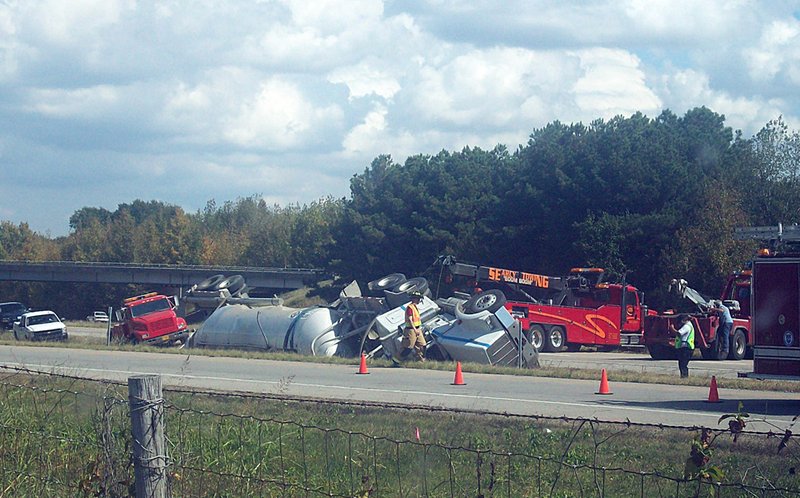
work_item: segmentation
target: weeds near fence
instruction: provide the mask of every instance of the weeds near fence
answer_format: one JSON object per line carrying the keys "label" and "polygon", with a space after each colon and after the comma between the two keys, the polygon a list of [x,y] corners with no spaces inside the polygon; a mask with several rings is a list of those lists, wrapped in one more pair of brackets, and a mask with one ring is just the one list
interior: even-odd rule
{"label": "weeds near fence", "polygon": [[[684,479],[684,466],[694,441],[704,433],[693,427],[660,427],[582,419],[568,420],[490,415],[420,408],[367,406],[332,401],[325,403],[281,397],[165,389],[163,406],[169,459],[169,486],[173,496],[287,496],[390,497],[401,496],[462,497],[685,496],[792,496],[800,494],[800,485],[794,472],[799,452],[794,434],[730,432],[729,427],[710,428],[707,437],[713,437],[713,464],[726,472],[722,483],[700,477]],[[132,440],[126,387],[118,384],[55,376],[0,374],[0,496],[132,496],[133,490]]]}

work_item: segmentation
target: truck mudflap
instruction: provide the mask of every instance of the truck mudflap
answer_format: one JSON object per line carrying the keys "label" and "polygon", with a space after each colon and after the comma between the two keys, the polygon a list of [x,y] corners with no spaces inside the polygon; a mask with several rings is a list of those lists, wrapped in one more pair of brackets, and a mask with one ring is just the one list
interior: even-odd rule
{"label": "truck mudflap", "polygon": [[188,328],[180,331],[151,338],[141,341],[142,343],[151,345],[162,346],[172,345],[178,343],[185,344],[190,334]]}
{"label": "truck mudflap", "polygon": [[643,337],[641,334],[620,334],[620,346],[624,347],[629,346],[644,346]]}

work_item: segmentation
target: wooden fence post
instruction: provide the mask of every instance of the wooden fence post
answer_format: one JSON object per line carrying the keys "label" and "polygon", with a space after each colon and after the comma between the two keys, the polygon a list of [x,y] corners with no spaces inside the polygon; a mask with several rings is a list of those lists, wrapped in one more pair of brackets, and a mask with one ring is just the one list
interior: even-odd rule
{"label": "wooden fence post", "polygon": [[167,474],[167,458],[164,428],[164,410],[162,394],[161,378],[156,375],[142,375],[128,378],[129,403],[132,426],[132,442],[136,498],[164,498],[168,497]]}

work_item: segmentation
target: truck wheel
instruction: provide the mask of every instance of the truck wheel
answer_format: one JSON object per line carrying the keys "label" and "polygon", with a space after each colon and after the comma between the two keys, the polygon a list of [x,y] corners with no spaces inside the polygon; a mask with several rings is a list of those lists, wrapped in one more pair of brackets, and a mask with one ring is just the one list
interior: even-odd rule
{"label": "truck wheel", "polygon": [[221,274],[218,274],[211,277],[205,279],[200,282],[196,285],[195,290],[202,291],[210,290],[220,282],[225,279],[225,276]]}
{"label": "truck wheel", "polygon": [[212,287],[212,290],[221,291],[219,290],[227,289],[229,293],[233,296],[237,294],[244,287],[245,283],[244,279],[242,275],[234,275],[220,281]]}
{"label": "truck wheel", "polygon": [[407,280],[405,275],[401,273],[393,273],[368,283],[368,289],[374,291],[381,291],[391,289],[401,284]]}
{"label": "truck wheel", "polygon": [[662,360],[675,359],[677,358],[675,348],[671,347],[661,344],[656,344],[648,346],[648,350],[651,356],[655,360]]}
{"label": "truck wheel", "polygon": [[742,360],[745,356],[747,348],[747,342],[746,337],[744,333],[741,329],[737,329],[734,333],[731,339],[730,352],[730,359],[737,360]]}
{"label": "truck wheel", "polygon": [[543,325],[533,324],[527,332],[527,336],[529,341],[534,348],[537,352],[541,352],[544,347],[544,328],[541,326]]}
{"label": "truck wheel", "polygon": [[427,279],[423,277],[416,277],[405,281],[393,287],[393,292],[404,293],[408,293],[414,291],[422,293],[423,295],[427,292],[429,287]]}
{"label": "truck wheel", "polygon": [[467,314],[474,314],[482,311],[487,310],[493,313],[503,307],[506,301],[506,298],[502,291],[493,289],[474,294],[464,305],[464,309]]}
{"label": "truck wheel", "polygon": [[728,354],[724,352],[721,342],[715,339],[711,344],[709,348],[701,349],[701,354],[704,359],[710,360],[714,360],[719,361],[727,359]]}
{"label": "truck wheel", "polygon": [[545,349],[550,352],[559,352],[565,346],[566,340],[566,334],[565,329],[561,326],[555,325],[550,328],[546,336]]}

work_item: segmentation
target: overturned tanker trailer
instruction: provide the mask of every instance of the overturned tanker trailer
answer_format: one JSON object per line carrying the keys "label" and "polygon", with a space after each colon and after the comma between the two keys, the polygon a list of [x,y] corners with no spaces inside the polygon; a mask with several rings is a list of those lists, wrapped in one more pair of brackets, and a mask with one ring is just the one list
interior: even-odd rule
{"label": "overturned tanker trailer", "polygon": [[519,324],[503,306],[505,298],[500,291],[489,291],[471,296],[460,296],[433,300],[427,288],[427,281],[420,277],[408,280],[401,274],[393,274],[369,283],[368,290],[375,295],[363,296],[357,283],[353,282],[342,290],[338,299],[329,305],[304,308],[285,307],[281,299],[255,299],[246,297],[210,296],[206,293],[189,293],[184,299],[190,302],[210,302],[218,306],[189,340],[187,347],[206,348],[227,348],[268,351],[289,351],[307,355],[354,357],[363,352],[370,357],[397,357],[401,350],[402,330],[406,308],[409,301],[408,292],[419,290],[425,294],[419,306],[423,328],[428,344],[425,355],[430,359],[468,361],[487,364],[532,367],[538,364],[535,351],[520,332]]}

